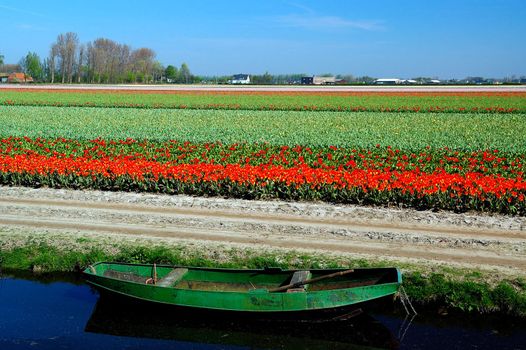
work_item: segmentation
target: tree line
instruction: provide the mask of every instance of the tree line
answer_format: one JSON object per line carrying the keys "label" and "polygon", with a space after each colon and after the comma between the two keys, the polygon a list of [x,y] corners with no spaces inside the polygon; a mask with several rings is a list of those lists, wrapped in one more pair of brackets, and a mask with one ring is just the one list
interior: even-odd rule
{"label": "tree line", "polygon": [[178,83],[194,83],[198,79],[191,74],[188,64],[184,63],[178,68],[172,65],[165,67],[156,59],[156,53],[151,49],[146,47],[135,49],[126,44],[122,44],[108,38],[99,38],[91,42],[81,43],[76,33],[69,32],[58,35],[56,41],[50,45],[49,57],[42,59],[34,52],[30,52],[19,61],[18,65],[3,65],[3,55],[0,60],[0,70],[8,72],[21,71],[32,77],[36,81],[55,83],[153,83],[167,82]]}
{"label": "tree line", "polygon": [[[42,59],[34,52],[29,52],[16,64],[4,64],[4,56],[0,53],[0,73],[24,72],[38,82],[61,83],[111,83],[115,84],[124,83],[186,83],[227,84],[232,79],[232,75],[211,76],[196,76],[192,74],[187,64],[183,62],[179,68],[173,65],[163,66],[156,58],[155,52],[149,48],[142,48],[134,49],[126,44],[122,44],[107,38],[98,38],[92,42],[80,43],[77,33],[70,32],[57,35],[56,41],[51,44],[48,57]],[[251,83],[260,85],[283,84],[301,84],[301,78],[308,74],[282,74],[274,75],[267,72],[263,74],[250,75]],[[490,79],[482,77],[468,77],[464,79],[451,79],[442,82],[446,84],[492,84],[496,83],[513,84],[526,84],[526,76],[514,76],[497,79]],[[342,84],[374,84],[376,78],[368,76],[338,75],[334,77]],[[416,83],[425,84],[436,78],[422,77],[415,77]],[[327,73],[319,76],[333,76],[333,74]]]}

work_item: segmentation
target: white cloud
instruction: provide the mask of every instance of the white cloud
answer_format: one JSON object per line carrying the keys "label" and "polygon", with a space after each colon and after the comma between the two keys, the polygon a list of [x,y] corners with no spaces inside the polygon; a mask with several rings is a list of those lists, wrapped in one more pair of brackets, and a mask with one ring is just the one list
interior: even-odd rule
{"label": "white cloud", "polygon": [[32,11],[19,8],[12,7],[3,5],[0,5],[0,9],[8,10],[9,11],[16,12],[24,14],[42,17],[46,17],[45,16],[44,14]]}
{"label": "white cloud", "polygon": [[383,29],[382,22],[375,20],[351,20],[336,16],[322,16],[311,14],[304,15],[290,14],[291,15],[279,16],[274,19],[276,23],[286,27],[310,29],[346,29],[350,28],[371,31]]}
{"label": "white cloud", "polygon": [[315,12],[313,9],[304,5],[293,2],[286,3],[291,6],[299,9],[305,12],[306,13],[310,14],[314,14]]}
{"label": "white cloud", "polygon": [[19,23],[21,24],[16,24],[15,27],[17,29],[27,31],[41,31],[45,30],[45,28],[31,24],[23,23]]}

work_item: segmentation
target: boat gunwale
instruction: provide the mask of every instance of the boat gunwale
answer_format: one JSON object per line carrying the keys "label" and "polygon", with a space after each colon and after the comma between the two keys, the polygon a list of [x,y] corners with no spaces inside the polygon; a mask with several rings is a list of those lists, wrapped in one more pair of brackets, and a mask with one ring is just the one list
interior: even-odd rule
{"label": "boat gunwale", "polygon": [[[216,267],[204,267],[180,265],[155,264],[157,268],[186,268],[190,270],[197,270],[213,272],[228,272],[251,273],[266,273],[270,274],[277,273],[291,273],[303,270],[307,270],[307,268],[289,269],[283,269],[279,267],[269,267],[257,269],[228,268]],[[93,274],[90,270],[91,267],[95,268],[96,266],[103,265],[119,265],[132,266],[153,267],[154,264],[138,263],[111,262],[101,261],[87,266],[82,272],[86,274],[94,275],[104,277],[97,274]],[[381,270],[397,270],[398,282],[402,283],[402,275],[400,269],[395,267],[359,267],[357,268],[352,268],[356,271]],[[335,271],[333,272],[346,271],[350,268],[322,268],[316,269],[308,268],[309,271],[314,272]]]}
{"label": "boat gunwale", "polygon": [[[306,268],[294,269],[283,269],[279,267],[271,267],[260,269],[223,268],[219,267],[198,267],[194,266],[178,265],[156,264],[156,267],[161,268],[186,268],[190,270],[200,270],[214,272],[234,272],[238,271],[247,273],[254,272],[280,273],[288,273],[297,271],[306,270]],[[98,275],[92,273],[89,271],[90,267],[94,268],[99,265],[119,265],[134,266],[151,267],[155,264],[110,262],[103,261],[90,265],[82,271],[87,274]],[[354,270],[398,270],[398,268],[392,267],[363,267],[358,268],[354,268]],[[335,271],[345,271],[349,268],[341,268],[311,269],[307,269],[312,272]]]}
{"label": "boat gunwale", "polygon": [[[107,262],[99,262],[89,266],[82,272],[88,275],[120,282],[123,283],[129,283],[140,286],[147,286],[155,288],[162,288],[188,292],[205,293],[240,294],[244,295],[256,293],[275,294],[264,288],[257,288],[246,291],[225,291],[203,290],[199,289],[195,290],[183,288],[177,288],[173,286],[160,286],[153,284],[149,284],[130,281],[102,275],[90,271],[91,267],[95,267],[99,265],[121,265],[132,266],[153,267],[154,264],[141,264],[129,263]],[[292,273],[303,269],[296,269],[284,270],[278,267],[274,267],[267,269],[245,269],[223,268],[194,267],[190,266],[155,265],[161,268],[186,268],[196,270],[215,272],[224,272],[255,273],[263,273],[268,270],[270,275],[270,273]],[[402,282],[402,275],[398,268],[391,267],[389,268],[358,268],[354,270],[396,270],[397,274],[397,281],[361,286],[357,286],[346,288],[340,288],[314,291],[306,290],[298,292],[301,295],[306,294],[313,295],[319,293],[334,293],[359,288],[363,288],[380,285],[385,286],[395,284],[400,286]],[[334,269],[308,269],[312,272],[335,271],[346,271],[346,268],[338,268]],[[105,289],[113,291],[114,290],[104,287]],[[88,279],[87,282],[95,284]]]}

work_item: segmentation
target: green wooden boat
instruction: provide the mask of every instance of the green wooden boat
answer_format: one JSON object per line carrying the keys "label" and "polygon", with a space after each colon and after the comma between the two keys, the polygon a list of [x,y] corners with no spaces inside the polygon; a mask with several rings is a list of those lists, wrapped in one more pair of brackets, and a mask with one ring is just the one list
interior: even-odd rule
{"label": "green wooden boat", "polygon": [[402,280],[400,271],[395,268],[374,268],[307,270],[284,270],[277,268],[271,268],[256,270],[243,270],[134,264],[100,262],[85,269],[84,274],[87,282],[103,292],[109,292],[114,295],[125,296],[144,301],[196,309],[217,310],[241,313],[276,314],[312,313],[318,311],[337,311],[357,309],[362,303],[396,294]]}

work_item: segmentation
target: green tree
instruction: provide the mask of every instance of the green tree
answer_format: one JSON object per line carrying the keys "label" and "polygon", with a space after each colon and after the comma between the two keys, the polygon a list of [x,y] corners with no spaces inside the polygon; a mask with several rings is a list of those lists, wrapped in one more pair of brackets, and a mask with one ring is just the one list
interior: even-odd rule
{"label": "green tree", "polygon": [[163,76],[165,69],[159,61],[155,61],[154,63],[153,61],[152,72],[153,81],[154,83],[158,82],[162,82],[163,80]]}
{"label": "green tree", "polygon": [[1,67],[4,63],[4,55],[0,54],[0,65]]}
{"label": "green tree", "polygon": [[173,82],[177,79],[178,71],[176,67],[172,65],[168,65],[165,70],[165,74],[166,78]]}
{"label": "green tree", "polygon": [[251,82],[254,84],[272,84],[273,82],[273,76],[267,72],[264,73],[266,74],[260,75],[253,75],[251,78]]}
{"label": "green tree", "polygon": [[357,77],[356,80],[357,82],[365,84],[373,84],[376,79],[376,78],[368,76],[364,76],[362,77]]}
{"label": "green tree", "polygon": [[191,82],[192,82],[192,76],[189,68],[187,64],[186,63],[182,63],[182,64],[179,71],[181,78],[182,82],[187,84]]}
{"label": "green tree", "polygon": [[42,80],[43,70],[42,64],[38,55],[35,53],[28,52],[28,53],[23,60],[23,66],[25,73],[32,77],[33,77],[34,80]]}

